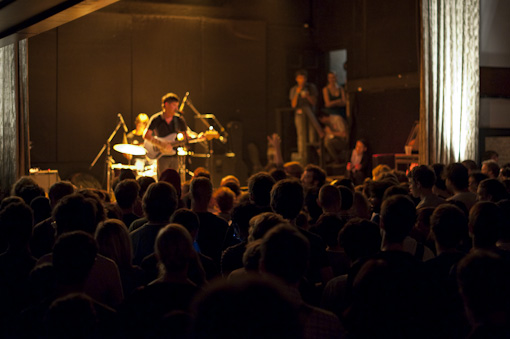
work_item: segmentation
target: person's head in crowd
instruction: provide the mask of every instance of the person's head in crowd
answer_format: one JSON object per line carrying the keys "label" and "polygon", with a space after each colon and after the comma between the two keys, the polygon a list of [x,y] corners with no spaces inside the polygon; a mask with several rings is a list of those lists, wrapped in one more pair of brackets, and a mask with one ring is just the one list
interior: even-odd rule
{"label": "person's head in crowd", "polygon": [[344,227],[345,221],[339,218],[338,215],[330,213],[325,213],[320,216],[315,225],[311,230],[314,234],[315,233],[321,237],[329,249],[336,249],[338,245],[338,234],[343,227]]}
{"label": "person's head in crowd", "polygon": [[63,234],[57,239],[54,246],[52,259],[57,283],[66,286],[72,287],[76,293],[83,291],[84,285],[96,259],[97,251],[97,246],[96,242],[91,234],[81,231],[74,231]]}
{"label": "person's head in crowd", "polygon": [[495,203],[501,201],[499,200],[508,199],[508,194],[506,188],[502,182],[497,179],[486,179],[481,181],[478,187],[477,193],[479,201],[490,201]]}
{"label": "person's head in crowd", "polygon": [[54,208],[57,204],[64,196],[69,195],[75,192],[75,188],[73,184],[71,182],[67,181],[60,181],[55,183],[49,188],[48,197],[49,197],[52,208]]}
{"label": "person's head in crowd", "polygon": [[197,214],[191,210],[186,208],[182,208],[175,211],[171,217],[169,222],[179,224],[186,228],[191,235],[192,239],[196,239],[199,230],[200,222]]}
{"label": "person's head in crowd", "polygon": [[482,162],[489,160],[495,161],[497,164],[499,160],[499,155],[496,151],[492,150],[486,150],[482,155]]}
{"label": "person's head in crowd", "polygon": [[500,170],[499,179],[503,181],[505,180],[509,180],[510,178],[510,163],[507,163],[503,165]]}
{"label": "person's head in crowd", "polygon": [[194,211],[203,212],[207,211],[208,206],[210,201],[212,197],[213,190],[213,186],[211,182],[208,178],[204,177],[198,177],[191,180],[190,189],[192,204],[192,208]]}
{"label": "person's head in crowd", "polygon": [[507,192],[510,196],[510,179],[506,179],[501,181],[507,191]]}
{"label": "person's head in crowd", "polygon": [[100,197],[96,191],[92,189],[80,189],[77,193],[88,199],[94,204],[96,213],[95,215],[96,221],[96,225],[100,222],[106,219],[106,211],[104,206],[104,202]]}
{"label": "person's head in crowd", "polygon": [[270,203],[270,193],[275,181],[268,173],[264,172],[260,172],[251,176],[248,180],[248,191],[250,195],[250,200],[256,205],[262,207],[269,207]]}
{"label": "person's head in crowd", "polygon": [[350,189],[350,190],[354,192],[355,188],[354,184],[352,180],[347,178],[341,178],[341,179],[333,181],[331,184],[338,187],[340,186],[344,186]]}
{"label": "person's head in crowd", "polygon": [[10,204],[0,211],[0,233],[2,238],[5,239],[8,245],[8,251],[14,251],[25,250],[27,247],[32,234],[33,218],[33,213],[31,208],[23,202],[17,202]]}
{"label": "person's head in crowd", "polygon": [[122,221],[115,219],[107,219],[107,220],[99,224],[96,231],[95,236],[98,246],[98,253],[113,260],[120,269],[126,269],[131,267],[133,255],[131,242],[127,228]]}
{"label": "person's head in crowd", "polygon": [[193,241],[189,232],[182,226],[178,224],[169,224],[160,230],[156,239],[155,246],[155,252],[159,262],[160,273],[164,280],[172,277],[186,281],[189,265],[195,254],[193,247]]}
{"label": "person's head in crowd", "polygon": [[488,179],[487,175],[480,172],[473,172],[469,175],[468,179],[469,191],[473,193],[477,194],[478,190],[478,186],[482,180]]}
{"label": "person's head in crowd", "polygon": [[502,247],[506,250],[507,249],[506,245],[510,244],[510,199],[506,199],[498,202],[496,204],[500,209],[503,216],[503,220],[501,226],[499,234],[499,239],[497,243],[497,247]]}
{"label": "person's head in crowd", "polygon": [[29,205],[31,204],[32,200],[33,200],[38,197],[45,197],[45,190],[38,185],[36,184],[34,185],[25,185],[20,189],[19,196]]}
{"label": "person's head in crowd", "polygon": [[12,185],[10,194],[14,196],[16,196],[21,197],[21,193],[22,189],[26,186],[37,186],[37,184],[34,179],[28,176],[22,176]]}
{"label": "person's head in crowd", "polygon": [[457,206],[450,204],[444,204],[437,207],[430,218],[430,225],[437,252],[439,255],[443,252],[450,251],[458,249],[462,241],[468,237],[468,220],[464,212]]}
{"label": "person's head in crowd", "polygon": [[21,197],[15,196],[9,196],[4,198],[3,198],[0,204],[0,211],[2,210],[9,205],[13,203],[25,203],[24,201]]}
{"label": "person's head in crowd", "polygon": [[388,198],[395,195],[400,195],[409,196],[409,190],[407,186],[403,186],[402,184],[400,185],[394,185],[386,189],[383,195],[383,202]]}
{"label": "person's head in crowd", "polygon": [[410,183],[410,191],[413,197],[418,198],[425,195],[432,194],[432,188],[436,180],[435,173],[429,167],[424,165],[421,165],[413,168],[409,175]]}
{"label": "person's head in crowd", "polygon": [[122,220],[123,212],[121,208],[117,205],[112,203],[109,203],[105,205],[106,215],[106,219],[115,219]]}
{"label": "person's head in crowd", "polygon": [[485,173],[489,178],[496,179],[498,178],[500,173],[500,168],[496,161],[490,160],[486,161],[483,161],[481,171],[484,175]]}
{"label": "person's head in crowd", "polygon": [[133,207],[139,196],[139,191],[140,187],[135,179],[127,179],[120,182],[116,187],[114,192],[117,203],[119,207],[123,210],[131,210]]}
{"label": "person's head in crowd", "polygon": [[381,205],[383,201],[384,193],[389,187],[393,186],[393,183],[388,181],[369,181],[367,184],[367,195],[371,208],[372,213],[380,213]]}
{"label": "person's head in crowd", "polygon": [[267,232],[274,227],[282,223],[286,222],[284,218],[280,215],[273,212],[265,212],[255,216],[250,219],[249,224],[250,224],[248,241],[250,242],[254,241],[258,239],[262,239]]}
{"label": "person's head in crowd", "polygon": [[379,252],[382,240],[379,226],[375,223],[366,219],[356,218],[351,218],[345,225],[338,234],[338,244],[343,248],[352,263],[361,258],[369,257]]}
{"label": "person's head in crowd", "polygon": [[30,206],[33,211],[34,215],[34,225],[42,221],[51,217],[52,209],[50,204],[50,200],[44,196],[40,196],[35,198],[31,201]]}
{"label": "person's head in crowd", "polygon": [[288,162],[284,164],[284,170],[289,177],[290,178],[292,178],[301,179],[302,173],[303,175],[304,169],[303,167],[299,162],[295,161],[291,161],[293,162]]}
{"label": "person's head in crowd", "polygon": [[427,243],[428,238],[430,234],[430,218],[434,211],[434,207],[424,207],[417,210],[416,215],[417,216],[415,226],[411,232],[410,236],[415,239],[419,242],[423,244]]}
{"label": "person's head in crowd", "polygon": [[385,173],[391,173],[391,169],[388,165],[382,164],[381,164],[377,166],[372,170],[372,180],[376,181],[380,180],[382,175]]}
{"label": "person's head in crowd", "polygon": [[198,177],[204,177],[209,179],[210,181],[211,177],[210,173],[206,168],[202,167],[198,167],[194,170],[192,180]]}
{"label": "person's head in crowd", "polygon": [[260,250],[260,246],[262,242],[262,238],[248,242],[246,246],[245,252],[243,254],[242,260],[244,269],[248,272],[259,272]]}
{"label": "person's head in crowd", "polygon": [[127,179],[132,179],[136,180],[136,175],[134,171],[130,169],[121,169],[119,175],[119,183]]}
{"label": "person's head in crowd", "polygon": [[163,171],[160,176],[159,181],[162,181],[170,183],[176,190],[177,194],[177,196],[180,200],[182,191],[181,184],[181,179],[179,173],[175,170],[170,168]]}
{"label": "person's head in crowd", "polygon": [[294,179],[286,179],[276,183],[271,190],[271,201],[270,205],[274,212],[280,215],[285,219],[291,221],[297,218],[304,204],[304,196],[303,187],[300,182]]}
{"label": "person's head in crowd", "polygon": [[341,209],[344,213],[348,211],[352,208],[354,201],[354,194],[352,190],[348,187],[341,185],[337,187],[339,191],[341,196],[342,206],[341,204]]}
{"label": "person's head in crowd", "polygon": [[229,181],[224,182],[222,186],[221,184],[220,187],[224,187],[229,189],[234,193],[235,199],[236,200],[240,200],[242,195],[241,187],[238,185],[236,181],[232,180],[227,180]]}
{"label": "person's head in crowd", "polygon": [[508,319],[510,316],[510,305],[508,301],[510,298],[510,267],[505,259],[493,252],[489,251],[478,250],[469,254],[460,261],[457,267],[457,280],[460,294],[463,300],[467,316],[474,328],[478,327],[480,329],[485,328],[489,330],[479,337],[494,338],[501,338],[508,337]]}
{"label": "person's head in crowd", "polygon": [[91,338],[100,337],[99,322],[94,306],[94,301],[84,293],[72,293],[56,299],[50,305],[44,321],[45,334],[49,337],[56,338]]}
{"label": "person's head in crowd", "polygon": [[326,178],[326,172],[318,166],[312,164],[308,164],[305,168],[303,174],[301,178],[301,183],[305,189],[315,188],[319,188],[325,184]]}
{"label": "person's head in crowd", "polygon": [[500,208],[494,202],[482,201],[484,202],[479,202],[474,205],[469,212],[469,223],[468,221],[469,231],[473,241],[473,247],[479,249],[493,249],[495,246],[499,238],[499,234],[503,220],[503,215]]}
{"label": "person's head in crowd", "polygon": [[433,164],[429,167],[434,171],[436,178],[436,179],[435,183],[433,187],[433,193],[441,197],[445,198],[451,195],[448,191],[446,185],[446,181],[444,176],[445,174],[445,166],[444,164],[436,163],[437,164]]}
{"label": "person's head in crowd", "polygon": [[467,168],[460,163],[452,163],[447,166],[445,170],[446,187],[452,192],[457,193],[467,191],[469,183],[468,178],[469,176]]}
{"label": "person's head in crowd", "polygon": [[147,189],[151,184],[156,182],[154,178],[142,176],[138,178],[137,181],[140,187],[139,193],[139,197],[142,199]]}
{"label": "person's head in crowd", "polygon": [[177,206],[178,200],[177,194],[175,188],[170,184],[166,182],[158,182],[150,185],[147,190],[142,201],[142,209],[149,222],[158,223],[167,223]]}
{"label": "person's head in crowd", "polygon": [[408,183],[409,181],[407,176],[405,172],[403,171],[397,170],[393,170],[392,172],[396,177],[398,181],[401,185],[403,183]]}
{"label": "person's head in crowd", "polygon": [[57,236],[66,232],[76,231],[80,230],[91,234],[95,234],[97,223],[96,215],[97,213],[97,208],[95,203],[92,199],[84,197],[82,194],[77,193],[73,193],[62,198],[53,211],[53,218],[56,225],[56,230]]}
{"label": "person's head in crowd", "polygon": [[319,206],[322,208],[323,213],[329,212],[332,213],[339,213],[342,208],[342,197],[339,190],[336,186],[330,185],[325,185],[321,187],[319,192],[318,201]]}
{"label": "person's head in crowd", "polygon": [[220,186],[223,186],[229,182],[233,182],[234,183],[239,187],[241,186],[241,184],[239,180],[236,176],[232,175],[228,175],[224,177],[223,177],[220,182]]}
{"label": "person's head in crowd", "polygon": [[366,196],[361,192],[356,191],[354,194],[353,207],[353,215],[354,217],[358,217],[364,219],[370,219],[370,204]]}
{"label": "person's head in crowd", "polygon": [[225,186],[219,186],[214,192],[212,197],[217,207],[221,213],[229,214],[231,213],[235,203],[236,197],[235,193],[229,188]]}
{"label": "person's head in crowd", "polygon": [[383,240],[385,244],[401,244],[406,236],[408,236],[415,224],[416,220],[416,212],[415,205],[408,196],[400,195],[393,195],[383,202],[381,209],[381,217],[380,226],[383,231],[384,229],[384,236]]}
{"label": "person's head in crowd", "polygon": [[193,308],[195,314],[194,331],[193,337],[198,339],[213,338],[235,339],[240,338],[275,338],[290,339],[303,337],[302,327],[296,306],[291,300],[283,287],[275,282],[256,275],[250,275],[244,278],[222,281],[217,281],[209,286],[195,301]]}
{"label": "person's head in crowd", "polygon": [[468,159],[461,162],[468,170],[469,174],[470,174],[479,170],[477,163],[474,160]]}
{"label": "person's head in crowd", "polygon": [[275,181],[276,182],[285,179],[287,179],[287,175],[285,171],[282,169],[274,168],[276,169],[272,169],[269,173],[273,178]]}
{"label": "person's head in crowd", "polygon": [[111,202],[111,197],[109,193],[106,190],[102,189],[97,189],[95,188],[91,190],[99,197],[101,202],[103,203],[107,203]]}
{"label": "person's head in crowd", "polygon": [[296,286],[307,271],[310,254],[310,245],[308,240],[295,228],[288,224],[282,224],[275,227],[266,233],[262,241],[260,249],[261,253],[260,264],[259,269],[263,272],[282,279],[285,284],[292,286]]}
{"label": "person's head in crowd", "polygon": [[260,211],[256,206],[250,203],[244,203],[235,207],[232,213],[232,221],[231,226],[234,227],[234,231],[237,237],[242,241],[246,240],[248,238],[250,226],[250,220],[254,217],[258,215]]}

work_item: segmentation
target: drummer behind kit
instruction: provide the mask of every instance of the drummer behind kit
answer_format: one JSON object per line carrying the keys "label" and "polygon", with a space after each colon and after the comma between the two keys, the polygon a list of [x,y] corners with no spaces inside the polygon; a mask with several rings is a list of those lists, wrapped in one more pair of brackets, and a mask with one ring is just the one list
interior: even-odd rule
{"label": "drummer behind kit", "polygon": [[157,141],[158,145],[145,139],[144,146],[146,151],[146,156],[150,159],[158,159],[162,156],[171,156],[176,154],[174,147],[186,145],[186,144],[197,143],[205,141],[208,141],[219,138],[219,133],[214,130],[210,130],[199,134],[197,138],[189,139],[178,140],[178,133],[173,133],[168,135],[164,137],[154,137]]}

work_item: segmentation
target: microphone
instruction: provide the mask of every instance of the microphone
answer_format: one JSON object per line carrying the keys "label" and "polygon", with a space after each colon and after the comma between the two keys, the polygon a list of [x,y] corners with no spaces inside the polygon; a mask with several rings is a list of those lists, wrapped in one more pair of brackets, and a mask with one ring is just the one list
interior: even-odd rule
{"label": "microphone", "polygon": [[189,95],[189,91],[188,93],[187,91],[183,99],[179,108],[179,112],[180,111],[182,112],[183,109]]}
{"label": "microphone", "polygon": [[128,133],[128,129],[123,118],[122,114],[120,113],[118,113],[117,116],[119,117],[120,121],[123,126],[125,133]]}

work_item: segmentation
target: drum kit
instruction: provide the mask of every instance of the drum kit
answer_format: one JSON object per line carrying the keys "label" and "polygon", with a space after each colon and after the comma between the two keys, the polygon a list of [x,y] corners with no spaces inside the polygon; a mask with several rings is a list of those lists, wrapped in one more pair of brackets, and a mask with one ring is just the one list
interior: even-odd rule
{"label": "drum kit", "polygon": [[[118,123],[90,165],[89,169],[93,168],[103,153],[106,153],[105,159],[106,167],[106,183],[107,191],[111,194],[112,187],[111,183],[116,171],[120,172],[123,169],[128,169],[133,171],[138,174],[138,177],[145,176],[154,177],[157,181],[157,159],[151,159],[150,155],[145,147],[137,145],[123,143],[114,145],[113,149],[118,152],[128,155],[134,156],[135,165],[127,165],[119,163],[115,163],[111,154],[111,142],[119,129],[123,129],[125,133],[129,132],[121,113],[118,113]],[[224,144],[227,142],[228,134],[214,114],[201,114],[195,107],[189,98],[189,91],[185,96],[178,111],[183,111],[184,105],[186,105],[193,111],[195,119],[200,120],[205,126],[207,130],[190,139],[186,140],[185,144],[200,143],[206,144],[206,153],[196,153],[188,149],[182,145],[175,143],[177,156],[179,160],[178,171],[181,177],[181,181],[184,182],[187,174],[193,174],[186,169],[186,157],[206,158],[206,167],[211,168],[212,166],[211,162],[213,153],[213,139],[217,139]],[[215,129],[212,124],[218,127]]]}
{"label": "drum kit", "polygon": [[[137,174],[137,177],[152,177],[157,181],[157,159],[151,159],[146,156],[148,151],[145,147],[131,144],[117,144],[112,147],[117,152],[133,156],[142,156],[144,157],[134,158],[134,165],[128,165],[120,163],[114,163],[110,165],[117,177],[121,170],[126,169],[130,170]],[[201,158],[206,157],[210,157],[209,153],[202,154],[200,153],[196,153],[183,147],[179,147],[176,151],[177,156],[179,156],[179,167],[178,171],[181,176],[181,181],[185,182],[185,176],[189,171],[186,170],[186,166],[185,157],[188,156]]]}

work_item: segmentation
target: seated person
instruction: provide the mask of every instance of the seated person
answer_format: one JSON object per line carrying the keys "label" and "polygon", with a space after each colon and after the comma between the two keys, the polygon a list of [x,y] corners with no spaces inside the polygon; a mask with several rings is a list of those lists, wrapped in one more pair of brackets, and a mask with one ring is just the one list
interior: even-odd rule
{"label": "seated person", "polygon": [[348,137],[348,133],[347,124],[342,116],[338,115],[331,115],[323,111],[318,114],[318,119],[324,127],[325,136],[324,141],[324,145],[333,163],[341,163],[345,161],[347,157]]}
{"label": "seated person", "polygon": [[361,184],[365,178],[370,176],[370,156],[367,151],[368,149],[367,143],[364,139],[360,139],[356,141],[356,145],[351,154],[350,162],[348,162],[346,167],[348,174],[353,181],[355,185]]}

